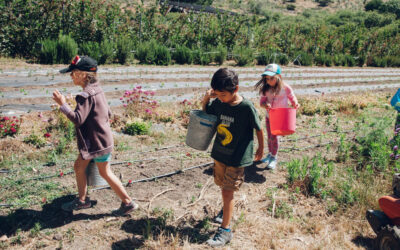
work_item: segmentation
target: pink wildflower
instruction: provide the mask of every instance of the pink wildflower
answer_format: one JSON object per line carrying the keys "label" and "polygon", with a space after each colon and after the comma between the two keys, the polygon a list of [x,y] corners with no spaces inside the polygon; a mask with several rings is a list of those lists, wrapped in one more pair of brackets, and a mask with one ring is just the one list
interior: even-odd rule
{"label": "pink wildflower", "polygon": [[0,128],[3,128],[5,126],[2,124],[0,124]]}
{"label": "pink wildflower", "polygon": [[141,86],[140,85],[135,88],[140,89],[143,87]]}
{"label": "pink wildflower", "polygon": [[11,119],[8,117],[4,117],[3,120],[6,121]]}
{"label": "pink wildflower", "polygon": [[127,107],[127,104],[122,105],[125,107]]}
{"label": "pink wildflower", "polygon": [[123,97],[120,97],[120,100],[123,100]]}
{"label": "pink wildflower", "polygon": [[45,132],[44,137],[48,138],[52,136],[51,135],[50,133],[46,133]]}
{"label": "pink wildflower", "polygon": [[11,128],[11,131],[14,133],[16,133],[16,129],[15,128]]}
{"label": "pink wildflower", "polygon": [[40,112],[39,111],[38,117],[41,118],[43,117],[42,113]]}

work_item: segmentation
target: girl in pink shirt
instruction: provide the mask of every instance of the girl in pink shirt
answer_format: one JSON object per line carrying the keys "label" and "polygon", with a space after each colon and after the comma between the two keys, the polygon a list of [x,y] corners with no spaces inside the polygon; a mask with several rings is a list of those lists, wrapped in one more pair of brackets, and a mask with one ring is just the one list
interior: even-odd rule
{"label": "girl in pink shirt", "polygon": [[283,82],[281,74],[281,67],[276,64],[270,64],[266,66],[266,67],[262,75],[262,79],[254,86],[259,92],[261,96],[260,101],[260,106],[266,108],[267,112],[266,119],[266,127],[268,139],[268,144],[269,154],[265,159],[261,160],[267,164],[266,169],[275,169],[277,162],[277,154],[279,147],[278,136],[271,134],[270,123],[268,112],[270,108],[288,108],[288,102],[290,101],[293,107],[298,108],[299,106],[297,98],[295,96],[291,87]]}

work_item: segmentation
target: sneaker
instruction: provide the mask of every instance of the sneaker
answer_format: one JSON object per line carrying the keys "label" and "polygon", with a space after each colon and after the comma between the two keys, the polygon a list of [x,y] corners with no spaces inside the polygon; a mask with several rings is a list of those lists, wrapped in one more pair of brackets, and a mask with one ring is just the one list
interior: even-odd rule
{"label": "sneaker", "polygon": [[214,216],[214,222],[221,224],[222,224],[223,218],[223,209],[221,209],[217,215],[216,216],[215,218]]}
{"label": "sneaker", "polygon": [[276,157],[271,156],[271,160],[267,166],[266,168],[269,170],[273,170],[275,169],[277,164],[277,160]]}
{"label": "sneaker", "polygon": [[227,231],[220,227],[219,227],[215,235],[207,241],[207,244],[213,247],[216,247],[223,246],[231,241],[233,237],[233,233],[231,231]]}
{"label": "sneaker", "polygon": [[132,201],[128,204],[124,204],[126,203],[121,202],[119,209],[111,211],[114,216],[125,216],[132,212],[134,210],[138,209],[139,205],[133,201]]}
{"label": "sneaker", "polygon": [[262,163],[266,163],[268,165],[271,160],[271,156],[272,158],[271,154],[268,154],[267,157],[261,160]]}
{"label": "sneaker", "polygon": [[65,203],[61,205],[62,210],[66,211],[67,212],[71,212],[74,210],[78,210],[90,208],[92,205],[90,200],[89,197],[86,197],[85,202],[80,201],[78,197],[76,197],[73,201]]}

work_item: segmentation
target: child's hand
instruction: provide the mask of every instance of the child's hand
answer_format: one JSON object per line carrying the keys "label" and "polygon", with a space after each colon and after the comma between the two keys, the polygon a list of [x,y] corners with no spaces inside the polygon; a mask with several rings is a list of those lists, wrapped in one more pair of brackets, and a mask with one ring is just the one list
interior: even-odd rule
{"label": "child's hand", "polygon": [[297,110],[300,106],[300,104],[298,103],[297,104],[296,102],[295,107]]}
{"label": "child's hand", "polygon": [[63,95],[57,90],[56,89],[53,93],[53,99],[57,104],[61,106],[65,103],[66,103],[66,99],[64,95]]}
{"label": "child's hand", "polygon": [[259,147],[256,152],[255,157],[255,161],[260,161],[262,159],[263,153],[263,148]]}
{"label": "child's hand", "polygon": [[269,111],[271,108],[271,104],[267,103],[265,105],[266,110]]}
{"label": "child's hand", "polygon": [[206,91],[206,93],[205,98],[211,99],[209,98],[215,98],[216,96],[216,95],[213,89],[210,89]]}

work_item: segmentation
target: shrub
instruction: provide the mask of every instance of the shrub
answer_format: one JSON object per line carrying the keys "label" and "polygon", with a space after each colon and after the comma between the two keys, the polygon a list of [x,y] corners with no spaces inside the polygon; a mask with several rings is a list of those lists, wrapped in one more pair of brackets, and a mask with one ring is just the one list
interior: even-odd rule
{"label": "shrub", "polygon": [[369,2],[365,4],[365,10],[368,11],[379,10],[383,4],[382,0],[373,0],[369,1]]}
{"label": "shrub", "polygon": [[386,59],[379,56],[370,56],[367,61],[367,66],[381,67],[385,67],[387,66],[387,62]]}
{"label": "shrub", "polygon": [[309,54],[305,52],[300,52],[299,55],[298,60],[295,61],[296,66],[297,65],[299,64],[303,66],[311,66],[313,61],[313,59],[312,55]]}
{"label": "shrub", "polygon": [[255,58],[253,50],[249,48],[236,46],[233,51],[233,57],[236,62],[238,66],[244,66],[252,64]]}
{"label": "shrub", "polygon": [[57,63],[65,64],[69,64],[71,60],[78,52],[78,46],[76,42],[68,35],[59,35],[56,48],[57,48]]}
{"label": "shrub", "polygon": [[143,43],[138,47],[136,53],[136,57],[139,61],[140,63],[145,64],[153,64],[153,63],[155,60],[155,52],[154,47],[156,43],[156,42],[152,40],[153,41]]}
{"label": "shrub", "polygon": [[328,6],[332,1],[333,0],[316,0],[316,2],[320,5],[318,6],[324,7]]}
{"label": "shrub", "polygon": [[286,7],[287,10],[294,11],[296,8],[297,7],[293,4],[288,4]]}
{"label": "shrub", "polygon": [[193,60],[192,51],[188,48],[185,46],[178,46],[173,54],[173,58],[177,64],[191,64]]}
{"label": "shrub", "polygon": [[283,53],[279,53],[276,58],[277,62],[281,65],[287,65],[289,63],[289,59],[288,55],[287,55]]}
{"label": "shrub", "polygon": [[169,50],[166,46],[158,44],[157,43],[154,49],[155,51],[155,58],[154,63],[157,65],[162,65],[166,66],[170,64],[171,64],[171,54]]}
{"label": "shrub", "polygon": [[350,67],[354,67],[356,65],[356,61],[353,56],[346,54],[345,57],[346,61],[346,65]]}
{"label": "shrub", "polygon": [[39,54],[39,63],[44,64],[53,64],[57,62],[57,42],[56,40],[46,39],[41,42],[42,46],[40,51]]}
{"label": "shrub", "polygon": [[268,51],[264,51],[260,52],[257,56],[256,55],[257,65],[266,65],[270,62],[270,58],[268,53],[266,52]]}
{"label": "shrub", "polygon": [[203,65],[207,65],[211,63],[211,58],[210,54],[207,54],[203,51],[199,49],[193,51],[193,63],[196,64]]}
{"label": "shrub", "polygon": [[100,45],[101,51],[100,57],[98,63],[101,64],[109,63],[113,61],[114,57],[114,47],[113,43],[108,40],[103,40]]}
{"label": "shrub", "polygon": [[346,64],[346,59],[345,55],[341,54],[335,54],[333,57],[333,62],[335,66],[345,66]]}
{"label": "shrub", "polygon": [[19,133],[20,129],[20,126],[22,121],[16,117],[15,116],[11,117],[5,116],[4,117],[0,116],[0,138],[8,136],[13,136]]}
{"label": "shrub", "polygon": [[100,60],[101,56],[101,52],[102,48],[100,46],[97,42],[85,42],[87,43],[83,43],[80,48],[80,54],[83,55],[87,55],[91,57],[97,61],[98,63]]}
{"label": "shrub", "polygon": [[219,64],[220,65],[222,65],[226,59],[227,55],[227,48],[224,46],[220,44],[216,49],[217,49],[217,52],[215,56],[215,62]]}
{"label": "shrub", "polygon": [[130,56],[131,52],[132,48],[133,50],[133,45],[131,39],[127,36],[122,36],[117,40],[116,49],[116,57],[119,63],[121,64],[125,64],[128,60]]}
{"label": "shrub", "polygon": [[131,135],[144,135],[149,134],[150,125],[147,123],[138,121],[136,122],[128,123],[125,128],[124,131],[124,133]]}
{"label": "shrub", "polygon": [[364,63],[365,65],[366,59],[365,55],[361,54],[359,56],[355,58],[357,66],[362,67],[363,67]]}
{"label": "shrub", "polygon": [[387,56],[385,57],[387,64],[387,66],[390,67],[399,67],[400,65],[400,58],[396,56]]}

